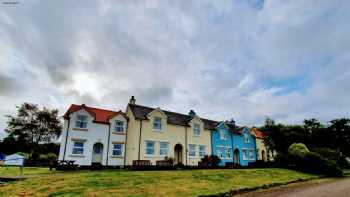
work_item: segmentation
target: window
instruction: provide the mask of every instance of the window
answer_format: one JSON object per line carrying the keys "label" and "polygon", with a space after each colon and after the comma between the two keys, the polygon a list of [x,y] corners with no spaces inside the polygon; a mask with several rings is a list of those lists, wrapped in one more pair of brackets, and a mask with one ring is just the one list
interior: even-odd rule
{"label": "window", "polygon": [[199,155],[202,159],[204,157],[206,153],[205,148],[206,150],[206,146],[202,145],[200,145],[199,148]]}
{"label": "window", "polygon": [[249,138],[248,134],[244,134],[244,139],[245,143],[249,143]]}
{"label": "window", "polygon": [[254,150],[251,150],[243,149],[243,159],[246,160],[254,160]]}
{"label": "window", "polygon": [[222,148],[218,148],[217,151],[217,156],[221,158],[222,160],[223,156],[223,152]]}
{"label": "window", "polygon": [[168,155],[168,142],[160,142],[160,149],[158,150],[160,150],[159,154],[162,155]]}
{"label": "window", "polygon": [[155,154],[154,153],[154,146],[155,142],[151,141],[147,141],[146,144],[146,154],[151,155]]}
{"label": "window", "polygon": [[222,140],[226,140],[225,131],[224,129],[220,129],[220,139]]}
{"label": "window", "polygon": [[111,153],[115,156],[122,156],[122,152],[123,144],[117,143],[118,144],[113,144],[113,153]]}
{"label": "window", "polygon": [[159,117],[154,117],[153,120],[153,129],[156,131],[161,131],[162,127],[161,122],[161,118]]}
{"label": "window", "polygon": [[195,136],[199,136],[200,134],[200,125],[198,124],[193,124],[193,133]]}
{"label": "window", "polygon": [[195,148],[196,150],[196,145],[190,144],[189,145],[189,156],[195,157],[194,156],[196,155],[196,151]]}
{"label": "window", "polygon": [[83,115],[77,115],[77,118],[75,126],[78,128],[87,128],[87,116]]}
{"label": "window", "polygon": [[84,152],[84,142],[78,141],[74,141],[73,146],[72,154],[83,154]]}
{"label": "window", "polygon": [[232,156],[231,152],[231,148],[227,148],[226,151],[226,158],[231,158],[231,154]]}
{"label": "window", "polygon": [[124,132],[124,122],[119,120],[116,120],[115,123],[115,131],[118,132]]}

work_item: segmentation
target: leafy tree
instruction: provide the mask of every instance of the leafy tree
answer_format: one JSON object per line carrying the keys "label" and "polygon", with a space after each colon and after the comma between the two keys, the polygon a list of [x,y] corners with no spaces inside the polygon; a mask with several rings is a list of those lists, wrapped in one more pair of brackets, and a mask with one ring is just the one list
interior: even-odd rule
{"label": "leafy tree", "polygon": [[331,123],[331,124],[328,129],[329,132],[332,136],[333,140],[329,140],[332,142],[333,147],[337,149],[341,153],[349,157],[350,155],[350,119],[344,118],[340,118],[342,119],[335,119],[329,122]]}
{"label": "leafy tree", "polygon": [[293,143],[293,145],[292,143],[288,149],[288,153],[293,155],[302,156],[300,157],[305,156],[306,153],[310,152],[308,148],[307,148],[305,144],[299,143]]}
{"label": "leafy tree", "polygon": [[20,141],[30,145],[31,153],[34,147],[40,143],[46,143],[50,142],[54,139],[58,138],[61,132],[62,126],[58,117],[58,110],[54,109],[52,110],[45,108],[41,109],[35,104],[28,103],[24,103],[20,106],[17,106],[18,111],[16,116],[7,115],[8,118],[7,127],[5,130],[9,135],[10,138],[14,138],[16,141]]}

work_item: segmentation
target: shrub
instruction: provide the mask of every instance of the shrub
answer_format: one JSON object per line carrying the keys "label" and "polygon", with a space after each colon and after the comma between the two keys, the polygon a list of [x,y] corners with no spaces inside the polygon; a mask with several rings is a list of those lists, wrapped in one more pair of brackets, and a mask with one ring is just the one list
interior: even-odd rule
{"label": "shrub", "polygon": [[205,155],[201,160],[201,161],[203,164],[214,168],[214,167],[218,167],[221,161],[220,157],[219,157],[216,155],[209,155],[211,156]]}
{"label": "shrub", "polygon": [[329,160],[324,158],[319,154],[311,152],[308,153],[307,152],[303,158],[303,161],[301,166],[297,166],[308,172],[317,174],[321,174],[329,176],[342,176],[343,174],[342,170],[338,166],[335,161]]}
{"label": "shrub", "polygon": [[310,152],[306,146],[307,145],[305,145],[301,143],[294,143],[290,145],[288,149],[288,153],[295,156],[299,156],[301,157],[306,156],[304,155]]}

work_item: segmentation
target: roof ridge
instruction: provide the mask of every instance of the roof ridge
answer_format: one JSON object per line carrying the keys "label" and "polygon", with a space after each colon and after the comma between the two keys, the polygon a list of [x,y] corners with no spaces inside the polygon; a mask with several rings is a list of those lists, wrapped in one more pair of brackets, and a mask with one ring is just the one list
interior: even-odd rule
{"label": "roof ridge", "polygon": [[[161,107],[160,109],[164,112],[171,113],[180,115],[185,116],[189,118],[191,118],[191,116],[184,114],[176,112],[165,110],[164,111]],[[150,109],[155,110],[156,108],[146,106],[135,104],[128,103],[130,104],[128,105],[132,105],[146,108]],[[219,121],[213,120],[205,118],[199,118],[201,119],[209,121],[217,122],[221,122]]]}
{"label": "roof ridge", "polygon": [[[86,105],[84,105],[88,108],[99,110],[107,111],[112,112],[119,113],[119,111],[110,110],[102,108],[97,107],[93,107]],[[73,104],[71,105],[81,106],[83,105]]]}

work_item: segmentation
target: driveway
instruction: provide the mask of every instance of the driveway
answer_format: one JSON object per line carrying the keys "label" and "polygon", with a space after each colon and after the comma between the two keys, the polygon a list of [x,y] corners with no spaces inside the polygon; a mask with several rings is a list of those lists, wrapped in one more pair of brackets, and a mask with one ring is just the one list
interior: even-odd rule
{"label": "driveway", "polygon": [[350,178],[340,178],[338,179],[324,179],[312,181],[304,183],[299,183],[293,184],[286,186],[253,192],[237,195],[235,196],[244,197],[251,197],[255,196],[264,197],[318,197],[350,197]]}

